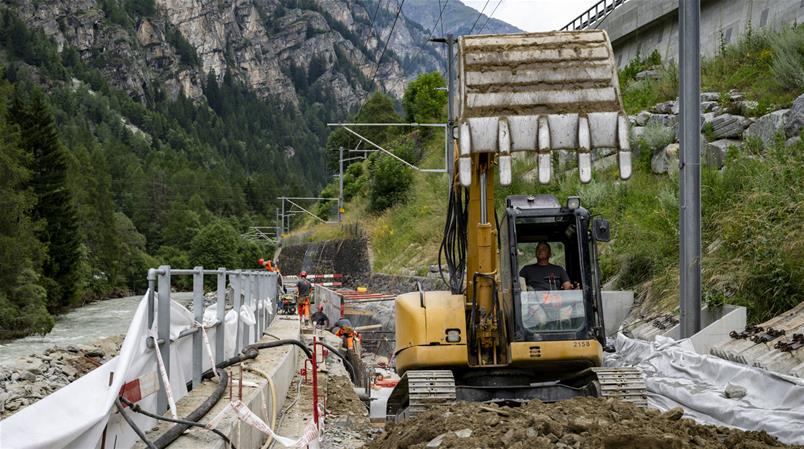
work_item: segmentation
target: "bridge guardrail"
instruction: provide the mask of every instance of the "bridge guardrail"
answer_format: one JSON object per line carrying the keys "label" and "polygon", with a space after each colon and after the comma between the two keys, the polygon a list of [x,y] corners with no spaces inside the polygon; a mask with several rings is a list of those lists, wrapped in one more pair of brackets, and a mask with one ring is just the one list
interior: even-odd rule
{"label": "bridge guardrail", "polygon": [[585,11],[562,28],[560,29],[563,31],[584,30],[582,29],[590,28],[609,14],[616,8],[627,2],[629,0],[601,0]]}
{"label": "bridge guardrail", "polygon": [[[200,266],[190,269],[174,269],[167,265],[148,270],[148,328],[152,329],[156,320],[157,343],[169,379],[171,366],[170,359],[171,344],[176,344],[185,337],[192,336],[192,386],[200,385],[204,366],[203,337],[199,331],[202,325],[205,329],[215,329],[214,356],[216,365],[225,359],[226,332],[222,331],[226,313],[227,278],[232,290],[232,307],[237,318],[235,333],[234,355],[238,353],[247,345],[259,340],[265,328],[269,326],[276,315],[278,300],[278,274],[274,272],[245,270],[229,270],[222,268],[207,270]],[[171,276],[193,276],[193,295],[192,312],[196,326],[182,331],[171,339]],[[217,287],[216,294],[215,322],[205,322],[204,287],[205,276],[216,276]],[[164,413],[169,406],[164,384],[159,378],[160,387],[157,399],[157,413]],[[149,348],[154,348],[153,337],[149,336],[146,343]]]}

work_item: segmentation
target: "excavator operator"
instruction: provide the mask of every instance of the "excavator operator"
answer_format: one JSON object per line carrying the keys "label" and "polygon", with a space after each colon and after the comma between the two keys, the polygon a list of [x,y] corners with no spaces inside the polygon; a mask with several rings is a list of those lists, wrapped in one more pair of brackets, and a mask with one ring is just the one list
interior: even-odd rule
{"label": "excavator operator", "polygon": [[565,269],[559,265],[551,264],[549,260],[552,254],[550,244],[544,241],[542,241],[537,244],[535,252],[537,263],[524,266],[519,272],[519,276],[524,278],[526,286],[534,290],[568,290],[573,289],[573,285]]}

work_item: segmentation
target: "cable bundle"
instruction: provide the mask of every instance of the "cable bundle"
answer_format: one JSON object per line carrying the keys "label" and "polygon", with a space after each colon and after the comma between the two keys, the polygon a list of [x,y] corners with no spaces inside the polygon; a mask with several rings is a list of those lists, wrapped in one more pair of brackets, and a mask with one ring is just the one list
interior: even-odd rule
{"label": "cable bundle", "polygon": [[[439,249],[438,264],[441,278],[449,287],[453,294],[461,294],[464,290],[464,278],[466,266],[467,226],[467,214],[469,199],[469,190],[456,185],[450,191],[448,207],[444,231],[444,236]],[[442,256],[448,268],[449,280],[444,279],[442,267]]]}

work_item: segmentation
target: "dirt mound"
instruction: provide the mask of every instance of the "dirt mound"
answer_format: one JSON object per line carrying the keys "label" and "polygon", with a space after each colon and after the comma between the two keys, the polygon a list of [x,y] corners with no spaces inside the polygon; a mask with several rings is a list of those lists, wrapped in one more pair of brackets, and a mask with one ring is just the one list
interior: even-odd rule
{"label": "dirt mound", "polygon": [[619,449],[655,448],[662,449],[702,448],[748,449],[792,447],[782,444],[764,432],[746,432],[720,427],[699,424],[689,419],[682,419],[682,409],[675,409],[663,414],[655,410],[640,408],[632,404],[610,399],[580,398],[551,404],[534,401],[517,408],[499,407],[493,404],[460,403],[439,407],[419,415],[404,423],[389,425],[385,432],[368,446],[372,449],[475,448],[545,448],[578,449],[592,448]]}
{"label": "dirt mound", "polygon": [[368,425],[368,411],[355,392],[351,383],[348,378],[340,376],[336,376],[328,378],[326,402],[327,411],[340,416],[351,416]]}

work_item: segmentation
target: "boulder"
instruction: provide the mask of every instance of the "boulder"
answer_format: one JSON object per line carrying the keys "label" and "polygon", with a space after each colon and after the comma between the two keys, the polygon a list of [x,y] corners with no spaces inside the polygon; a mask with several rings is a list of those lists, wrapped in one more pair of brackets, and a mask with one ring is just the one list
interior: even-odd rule
{"label": "boulder", "polygon": [[791,138],[799,136],[804,128],[804,93],[794,100],[793,104],[789,112],[786,122],[785,131],[786,137]]}
{"label": "boulder", "polygon": [[[677,109],[678,106],[676,101],[671,100],[657,104],[651,108],[651,112],[659,114],[677,114]],[[675,110],[676,112],[672,112]]]}
{"label": "boulder", "polygon": [[738,140],[726,139],[720,139],[715,141],[706,143],[702,149],[702,160],[705,164],[719,169],[723,167],[727,151],[730,146],[734,146],[738,148],[742,146],[742,142]]}
{"label": "boulder", "polygon": [[743,100],[739,101],[735,104],[735,108],[741,115],[750,115],[757,111],[759,104],[757,101],[747,100]]}
{"label": "boulder", "polygon": [[653,123],[659,124],[663,126],[672,128],[676,128],[678,124],[678,116],[671,114],[652,114],[645,125],[655,124]]}
{"label": "boulder", "polygon": [[650,79],[658,79],[659,75],[658,71],[651,69],[647,70],[646,70],[639,72],[635,75],[635,79],[637,80]]}
{"label": "boulder", "polygon": [[716,116],[712,121],[713,135],[714,139],[730,138],[737,138],[742,136],[743,132],[750,123],[750,120],[742,116],[729,114],[724,114]]}
{"label": "boulder", "polygon": [[636,126],[630,128],[631,134],[633,140],[639,139],[640,137],[644,135],[646,127],[642,126]]}
{"label": "boulder", "polygon": [[742,398],[747,395],[747,389],[744,387],[735,384],[729,383],[724,391],[724,397],[732,399],[738,399]]}
{"label": "boulder", "polygon": [[666,174],[678,170],[679,152],[679,144],[674,143],[668,145],[664,148],[653,155],[651,162],[651,168],[654,173],[659,174]]}
{"label": "boulder", "polygon": [[716,101],[704,101],[702,102],[701,103],[701,109],[702,113],[713,112],[720,108],[719,107],[719,103]]}
{"label": "boulder", "polygon": [[785,109],[772,112],[759,118],[745,130],[744,137],[755,137],[760,139],[766,146],[772,143],[777,133],[783,133],[787,119],[789,110]]}
{"label": "boulder", "polygon": [[802,140],[801,136],[795,136],[797,137],[792,137],[785,142],[785,146],[788,147],[796,145]]}
{"label": "boulder", "polygon": [[636,124],[639,126],[646,126],[652,114],[650,112],[646,111],[640,111],[635,117]]}
{"label": "boulder", "polygon": [[716,92],[701,92],[700,97],[702,102],[715,102],[719,101],[720,97],[720,94]]}

